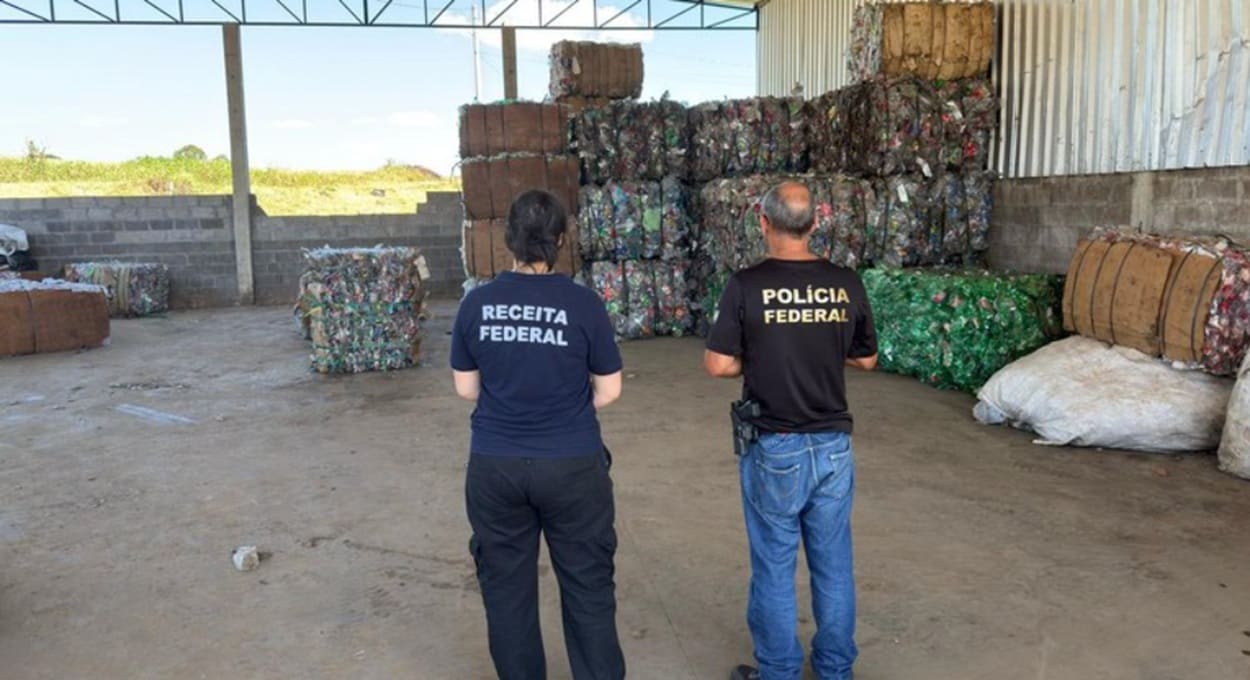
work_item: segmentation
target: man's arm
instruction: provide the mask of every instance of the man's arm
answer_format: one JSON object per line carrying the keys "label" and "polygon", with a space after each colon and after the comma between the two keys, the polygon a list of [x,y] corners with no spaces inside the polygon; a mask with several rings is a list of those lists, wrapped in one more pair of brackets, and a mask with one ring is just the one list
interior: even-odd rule
{"label": "man's arm", "polygon": [[705,370],[710,376],[720,378],[736,378],[741,376],[743,367],[741,357],[732,356],[715,352],[711,350],[705,350],[704,365]]}
{"label": "man's arm", "polygon": [[858,368],[867,371],[873,371],[877,366],[879,356],[875,353],[869,356],[858,358],[849,358],[845,361],[847,366]]}
{"label": "man's arm", "polygon": [[476,370],[469,371],[453,370],[453,376],[456,392],[462,398],[471,401],[476,401],[480,394],[480,372]]}

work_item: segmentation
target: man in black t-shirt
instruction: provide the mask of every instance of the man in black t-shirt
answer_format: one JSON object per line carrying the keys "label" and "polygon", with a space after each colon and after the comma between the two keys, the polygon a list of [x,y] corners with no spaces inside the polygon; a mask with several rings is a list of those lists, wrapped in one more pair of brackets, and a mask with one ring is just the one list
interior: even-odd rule
{"label": "man in black t-shirt", "polygon": [[704,366],[713,377],[744,378],[745,398],[759,406],[758,416],[751,419],[760,434],[740,458],[740,477],[752,569],[747,616],[759,668],[738,666],[731,679],[799,680],[805,655],[798,637],[795,571],[800,537],[804,543],[812,580],[813,609],[818,629],[812,641],[812,666],[820,680],[848,680],[858,651],[854,642],[855,606],[850,518],[854,486],[854,468],[851,444],[852,419],[846,399],[844,367],[848,365],[871,371],[876,365],[876,339],[866,290],[856,273],[814,256],[808,248],[815,218],[811,194],[801,183],[787,182],[771,190],[764,199],[760,226],[768,246],[768,259],[731,277],[707,342]]}

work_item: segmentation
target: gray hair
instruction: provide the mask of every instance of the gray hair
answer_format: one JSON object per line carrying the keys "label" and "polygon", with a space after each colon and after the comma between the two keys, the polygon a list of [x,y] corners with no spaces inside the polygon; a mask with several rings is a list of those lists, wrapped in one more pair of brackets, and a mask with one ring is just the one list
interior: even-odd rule
{"label": "gray hair", "polygon": [[[810,192],[805,185],[798,182],[784,182],[770,189],[764,197],[762,206],[764,215],[773,227],[796,238],[805,236],[813,226],[815,215],[814,205]],[[801,193],[796,192],[795,189],[801,189]]]}

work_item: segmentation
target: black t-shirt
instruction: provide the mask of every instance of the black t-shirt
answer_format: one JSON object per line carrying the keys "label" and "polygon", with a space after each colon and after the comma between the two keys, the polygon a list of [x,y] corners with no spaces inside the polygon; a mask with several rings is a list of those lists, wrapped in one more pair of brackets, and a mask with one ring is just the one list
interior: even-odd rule
{"label": "black t-shirt", "polygon": [[846,399],[844,370],[846,358],[863,358],[877,354],[877,343],[869,302],[861,279],[855,272],[824,260],[796,261],[769,259],[735,274],[729,281],[720,301],[719,315],[709,335],[706,348],[720,354],[742,357],[746,396],[760,404],[761,416],[754,424],[768,432],[851,432],[853,423]]}

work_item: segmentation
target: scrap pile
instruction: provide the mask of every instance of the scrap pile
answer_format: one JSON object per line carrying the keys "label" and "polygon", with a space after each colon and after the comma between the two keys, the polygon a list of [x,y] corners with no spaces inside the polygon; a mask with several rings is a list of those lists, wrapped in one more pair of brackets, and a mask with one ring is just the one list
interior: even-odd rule
{"label": "scrap pile", "polygon": [[427,277],[424,259],[415,248],[370,248],[338,249],[324,248],[305,251],[306,271],[301,280],[301,296],[298,308],[312,342],[311,367],[319,373],[351,373],[400,369],[414,365],[418,358],[421,338],[419,324],[423,301],[422,280]]}
{"label": "scrap pile", "polygon": [[695,182],[706,182],[714,179],[772,173],[805,172],[808,168],[808,110],[802,97],[758,97],[747,99],[705,103],[691,108],[689,114],[693,138],[691,150],[691,169]]}
{"label": "scrap pile", "polygon": [[0,279],[0,356],[56,352],[98,347],[107,343],[110,334],[109,307],[104,288],[99,286],[49,279],[34,281],[19,279]]}
{"label": "scrap pile", "polygon": [[139,317],[164,313],[169,310],[170,282],[168,267],[164,264],[109,262],[86,262],[65,265],[63,276],[66,281],[93,284],[103,287],[107,291],[110,314],[115,317]]}
{"label": "scrap pile", "polygon": [[976,270],[917,269],[874,269],[861,272],[876,321],[880,365],[882,369],[913,376],[938,387],[975,391],[1002,367],[1056,339],[1062,332],[1059,313],[1060,277],[1047,275],[1009,275]]}
{"label": "scrap pile", "polygon": [[588,271],[589,284],[603,299],[617,337],[621,339],[637,339],[663,335],[681,336],[689,334],[695,327],[688,300],[686,261],[630,260],[622,262],[602,261],[589,264]]}
{"label": "scrap pile", "polygon": [[849,67],[852,74],[863,81],[878,75],[892,76],[914,74],[932,80],[953,80],[983,75],[988,69],[995,45],[994,31],[995,11],[992,1],[939,4],[935,2],[873,3],[858,7],[854,12]]}
{"label": "scrap pile", "polygon": [[635,99],[641,95],[644,73],[642,48],[640,44],[618,44],[570,41],[554,43],[549,57],[550,69],[550,95],[557,100],[573,97],[616,99]]}
{"label": "scrap pile", "polygon": [[[519,102],[507,102],[485,105],[475,104],[462,107],[460,117],[461,170],[465,213],[462,253],[466,273],[471,280],[492,278],[496,273],[511,268],[512,257],[503,243],[503,225],[513,200],[526,191],[536,189],[549,191],[561,200],[571,215],[576,209],[580,170],[577,157],[570,153],[572,109],[566,105]],[[579,267],[571,246],[561,258],[571,273]]]}

